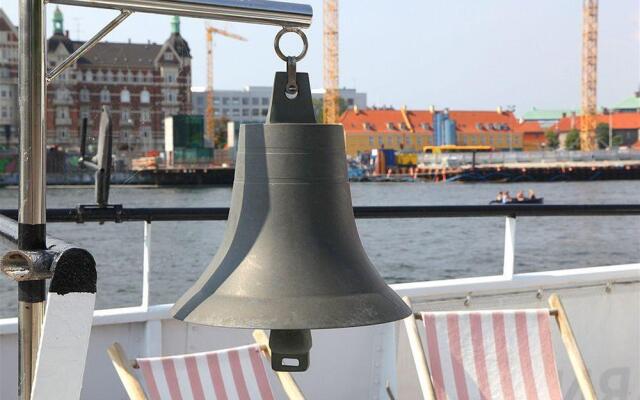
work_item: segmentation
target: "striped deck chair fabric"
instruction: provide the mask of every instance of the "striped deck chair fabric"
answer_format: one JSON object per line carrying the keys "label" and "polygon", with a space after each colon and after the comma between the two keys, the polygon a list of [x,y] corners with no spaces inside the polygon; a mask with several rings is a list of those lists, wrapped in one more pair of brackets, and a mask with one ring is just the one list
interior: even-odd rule
{"label": "striped deck chair fabric", "polygon": [[445,312],[421,313],[426,332],[427,358],[437,399],[481,399],[532,400],[545,399],[556,400],[562,398],[551,337],[549,310],[544,309],[507,311]]}
{"label": "striped deck chair fabric", "polygon": [[258,344],[217,351],[175,356],[137,359],[145,381],[148,395],[151,400],[172,400],[233,399],[248,400],[261,399],[266,400],[274,398],[267,374],[264,357],[260,354],[261,350]]}

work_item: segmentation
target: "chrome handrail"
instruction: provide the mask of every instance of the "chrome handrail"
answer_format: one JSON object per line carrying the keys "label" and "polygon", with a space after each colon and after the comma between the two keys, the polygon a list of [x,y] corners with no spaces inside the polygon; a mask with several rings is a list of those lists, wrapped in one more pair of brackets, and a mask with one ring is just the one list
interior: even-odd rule
{"label": "chrome handrail", "polygon": [[305,4],[301,4],[259,0],[191,0],[187,1],[169,0],[54,0],[50,3],[58,4],[120,10],[128,10],[134,12],[138,12],[230,21],[257,24],[262,24],[293,27],[308,28],[311,24],[313,14],[312,7]]}

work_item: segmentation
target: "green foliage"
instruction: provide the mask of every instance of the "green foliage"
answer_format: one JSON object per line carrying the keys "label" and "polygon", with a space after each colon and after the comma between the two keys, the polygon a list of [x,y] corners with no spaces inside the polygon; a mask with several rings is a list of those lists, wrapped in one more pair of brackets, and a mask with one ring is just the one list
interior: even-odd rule
{"label": "green foliage", "polygon": [[8,158],[4,158],[0,159],[0,173],[4,173],[7,166],[10,162],[11,160]]}
{"label": "green foliage", "polygon": [[[605,123],[599,123],[596,128],[596,137],[599,149],[604,149],[609,147],[609,124]],[[623,141],[622,136],[613,133],[612,137],[612,141],[611,146],[616,147],[622,145]]]}
{"label": "green foliage", "polygon": [[613,134],[612,141],[612,146],[615,147],[621,146],[623,144],[623,140],[624,140],[622,136],[615,134]]}
{"label": "green foliage", "polygon": [[317,121],[323,121],[323,102],[322,98],[314,98],[312,101]]}
{"label": "green foliage", "polygon": [[559,146],[559,140],[558,135],[556,132],[552,131],[546,131],[545,134],[546,143],[546,147],[549,149],[557,149]]}
{"label": "green foliage", "polygon": [[[316,98],[312,100],[315,113],[317,121],[322,122],[324,121],[323,108],[323,98]],[[341,115],[345,112],[348,107],[346,100],[340,96],[339,101],[339,115]]]}
{"label": "green foliage", "polygon": [[215,119],[215,127],[214,131],[215,139],[215,148],[222,149],[226,147],[227,141],[227,126],[229,119],[223,116],[223,117]]}
{"label": "green foliage", "polygon": [[565,142],[565,148],[568,150],[579,150],[580,148],[580,133],[577,129],[573,129],[566,135]]}

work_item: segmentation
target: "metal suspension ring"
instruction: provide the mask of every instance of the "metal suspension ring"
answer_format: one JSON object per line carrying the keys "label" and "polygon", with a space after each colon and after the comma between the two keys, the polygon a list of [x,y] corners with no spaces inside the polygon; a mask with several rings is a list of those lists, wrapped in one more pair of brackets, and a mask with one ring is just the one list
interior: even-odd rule
{"label": "metal suspension ring", "polygon": [[[287,27],[283,27],[276,35],[274,41],[274,45],[275,51],[279,58],[286,62],[291,58],[293,58],[295,62],[302,60],[305,56],[307,52],[308,48],[308,42],[307,38],[305,34],[301,29],[297,28]],[[301,39],[303,43],[303,48],[301,52],[298,56],[293,57],[288,57],[284,55],[280,48],[280,41],[283,35],[290,32],[297,34]]]}
{"label": "metal suspension ring", "polygon": [[[288,75],[286,90],[286,95],[289,100],[293,99],[297,97],[298,91],[296,68],[296,64],[305,57],[308,49],[308,41],[306,36],[303,31],[298,28],[283,27],[277,34],[274,40],[274,46],[277,56],[287,63],[287,77]],[[301,39],[303,43],[303,48],[301,52],[298,56],[285,56],[280,47],[280,41],[283,35],[290,32],[297,34]]]}

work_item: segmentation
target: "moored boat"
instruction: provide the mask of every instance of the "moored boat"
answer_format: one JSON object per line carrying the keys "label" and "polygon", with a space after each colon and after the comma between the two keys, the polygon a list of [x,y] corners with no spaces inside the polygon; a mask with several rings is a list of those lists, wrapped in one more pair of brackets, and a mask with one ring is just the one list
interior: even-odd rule
{"label": "moored boat", "polygon": [[493,200],[489,202],[490,205],[494,205],[509,204],[509,205],[516,204],[542,204],[544,203],[544,199],[543,197],[537,198],[533,197],[535,198],[528,198],[521,200],[513,199],[506,201],[508,202],[504,202],[497,200]]}

